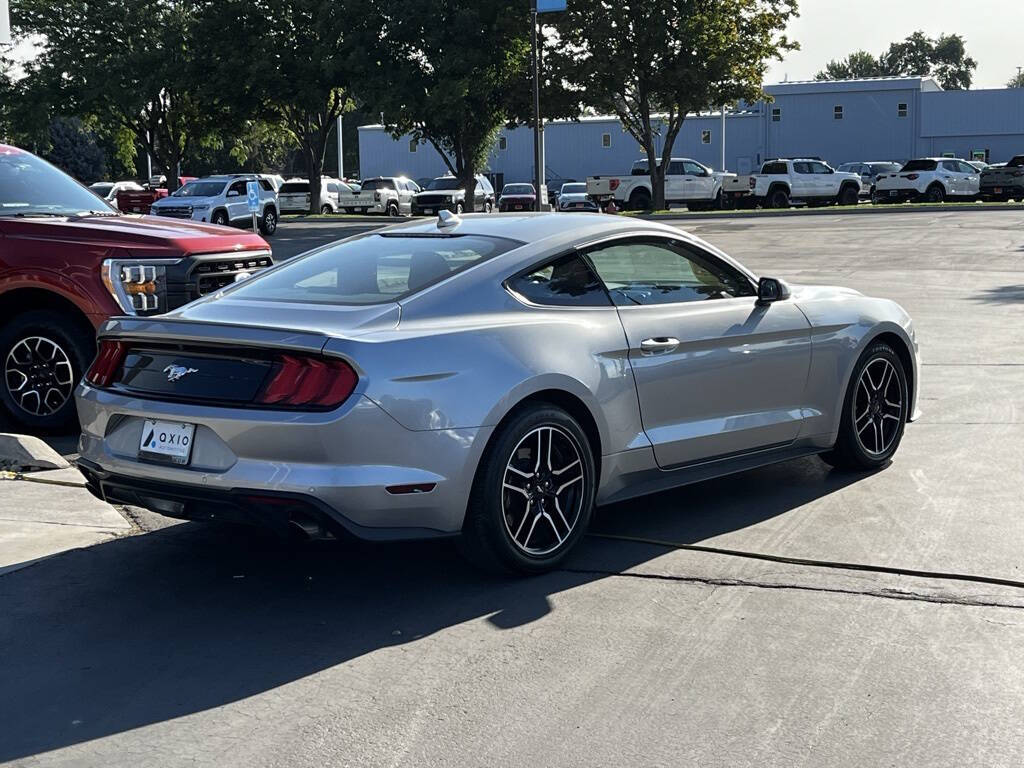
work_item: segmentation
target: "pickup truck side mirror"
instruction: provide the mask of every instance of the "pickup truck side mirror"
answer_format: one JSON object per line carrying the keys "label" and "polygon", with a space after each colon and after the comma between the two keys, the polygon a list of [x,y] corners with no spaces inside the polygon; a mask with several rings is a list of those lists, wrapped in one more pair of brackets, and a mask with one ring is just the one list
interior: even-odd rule
{"label": "pickup truck side mirror", "polygon": [[758,282],[758,304],[763,305],[769,304],[773,302],[789,298],[791,294],[789,287],[780,279],[769,277],[761,277]]}

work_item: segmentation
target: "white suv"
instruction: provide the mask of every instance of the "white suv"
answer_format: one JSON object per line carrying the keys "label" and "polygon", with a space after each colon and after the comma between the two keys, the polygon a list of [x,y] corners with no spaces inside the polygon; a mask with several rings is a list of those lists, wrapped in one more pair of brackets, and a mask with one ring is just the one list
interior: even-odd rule
{"label": "white suv", "polygon": [[[280,205],[282,213],[308,213],[310,203],[309,180],[296,178],[283,183],[278,191]],[[339,203],[341,194],[350,190],[336,179],[328,177],[322,177],[320,195],[320,214],[330,214],[339,212]]]}
{"label": "white suv", "polygon": [[953,158],[922,158],[909,161],[897,172],[878,177],[875,184],[875,202],[902,202],[907,201],[942,202],[948,198],[974,199],[980,192],[980,172],[964,160]]}
{"label": "white suv", "polygon": [[279,222],[278,196],[270,181],[252,174],[210,176],[188,182],[169,196],[156,200],[149,211],[152,215],[208,222],[220,225],[251,226],[252,216],[248,208],[247,185],[251,180],[259,183],[259,210],[256,217],[262,235],[273,235]]}

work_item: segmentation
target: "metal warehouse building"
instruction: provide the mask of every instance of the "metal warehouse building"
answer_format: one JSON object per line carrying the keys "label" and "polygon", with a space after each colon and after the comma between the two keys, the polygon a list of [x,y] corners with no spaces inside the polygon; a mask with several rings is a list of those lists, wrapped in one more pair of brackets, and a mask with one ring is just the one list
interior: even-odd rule
{"label": "metal warehouse building", "polygon": [[[725,116],[726,169],[741,173],[752,172],[766,157],[818,156],[835,165],[849,161],[903,160],[923,156],[981,157],[997,163],[1024,152],[1024,89],[944,91],[930,78],[910,77],[818,82],[787,82],[764,87],[774,100],[754,104]],[[588,117],[575,121],[553,121],[546,125],[546,179],[583,179],[590,175],[625,173],[644,152],[614,117]],[[446,166],[430,144],[418,143],[407,136],[395,141],[380,124],[359,127],[360,173],[364,176],[402,174],[415,179],[446,174]],[[533,179],[533,141],[531,128],[523,126],[500,132],[484,172],[493,174],[496,184]],[[673,149],[674,156],[690,157],[717,169],[721,164],[722,120],[720,113],[704,113],[688,116]]]}

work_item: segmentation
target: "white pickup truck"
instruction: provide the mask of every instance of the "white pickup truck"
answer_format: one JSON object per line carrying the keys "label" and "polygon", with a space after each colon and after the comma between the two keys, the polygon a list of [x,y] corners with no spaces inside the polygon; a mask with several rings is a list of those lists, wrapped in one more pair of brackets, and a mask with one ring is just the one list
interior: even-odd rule
{"label": "white pickup truck", "polygon": [[725,190],[727,201],[737,207],[752,207],[759,205],[768,208],[787,208],[793,203],[804,203],[811,207],[835,203],[841,205],[856,205],[861,192],[861,180],[858,174],[838,172],[817,158],[771,159],[763,164],[760,173],[737,177],[728,183]]}
{"label": "white pickup truck", "polygon": [[[692,210],[704,210],[721,207],[723,179],[736,177],[728,172],[715,171],[694,160],[686,158],[672,158],[665,179],[665,190],[666,204],[685,204]],[[594,200],[603,208],[613,199],[617,208],[632,210],[643,210],[651,207],[652,195],[647,159],[642,159],[634,162],[629,176],[595,176],[587,178],[586,189],[588,197]]]}

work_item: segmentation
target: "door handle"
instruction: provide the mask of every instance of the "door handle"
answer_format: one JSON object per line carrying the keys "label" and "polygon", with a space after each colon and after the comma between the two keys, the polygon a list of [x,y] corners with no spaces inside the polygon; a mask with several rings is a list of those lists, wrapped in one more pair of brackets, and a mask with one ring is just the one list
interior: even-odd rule
{"label": "door handle", "polygon": [[677,338],[669,337],[653,337],[642,340],[640,344],[641,351],[650,353],[671,351],[679,346],[680,342]]}

